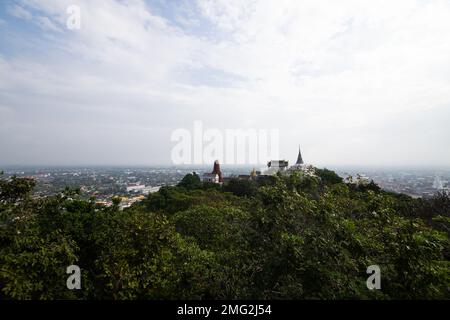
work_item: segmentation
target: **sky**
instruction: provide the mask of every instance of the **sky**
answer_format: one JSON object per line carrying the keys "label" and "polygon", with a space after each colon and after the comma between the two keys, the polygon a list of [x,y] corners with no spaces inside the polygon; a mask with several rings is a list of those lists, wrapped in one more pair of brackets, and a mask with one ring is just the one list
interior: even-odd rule
{"label": "sky", "polygon": [[[362,166],[450,166],[450,1],[444,0],[249,0],[131,1],[95,0],[2,0],[0,4],[0,165],[152,165],[171,164],[172,132],[181,128],[192,130],[194,121],[201,121],[204,127],[218,130],[237,129],[278,129],[280,137],[280,156],[293,163],[301,144],[304,161],[319,166],[355,165]],[[67,9],[71,4],[80,7],[81,29],[67,29]]]}

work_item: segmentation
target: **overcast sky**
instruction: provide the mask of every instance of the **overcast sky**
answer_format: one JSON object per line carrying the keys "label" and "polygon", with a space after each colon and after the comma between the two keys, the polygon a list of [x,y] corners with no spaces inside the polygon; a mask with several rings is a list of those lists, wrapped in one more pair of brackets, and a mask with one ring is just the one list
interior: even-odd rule
{"label": "overcast sky", "polygon": [[[197,1],[3,0],[0,4],[0,165],[46,164],[71,165],[136,165],[169,164],[172,146],[171,133],[178,128],[192,129],[194,120],[202,120],[205,128],[230,129],[280,129],[280,156],[295,162],[298,145],[302,146],[304,160],[317,166],[348,165],[450,166],[450,0],[412,0],[328,0],[256,1],[234,0]],[[67,6],[77,4],[81,10],[81,30],[67,30]]]}

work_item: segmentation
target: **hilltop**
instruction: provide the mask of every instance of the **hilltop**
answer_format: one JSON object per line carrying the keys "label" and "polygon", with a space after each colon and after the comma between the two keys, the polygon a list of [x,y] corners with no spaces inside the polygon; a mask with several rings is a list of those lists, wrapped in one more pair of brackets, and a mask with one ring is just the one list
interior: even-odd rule
{"label": "hilltop", "polygon": [[[0,185],[0,299],[420,299],[440,299],[449,297],[450,277],[450,198],[445,192],[428,199],[415,199],[406,195],[384,191],[372,181],[356,180],[345,181],[332,171],[315,168],[315,176],[296,172],[288,176],[279,174],[259,181],[233,179],[222,185],[202,182],[198,176],[189,173],[177,186],[164,187],[123,211],[119,210],[119,199],[110,207],[95,204],[95,199],[84,200],[72,189],[51,197],[35,199],[31,197],[34,181],[26,178],[1,179]],[[82,290],[67,290],[65,268],[73,264],[80,266],[82,273]],[[379,265],[381,272],[381,290],[369,290],[366,285],[368,266]]]}

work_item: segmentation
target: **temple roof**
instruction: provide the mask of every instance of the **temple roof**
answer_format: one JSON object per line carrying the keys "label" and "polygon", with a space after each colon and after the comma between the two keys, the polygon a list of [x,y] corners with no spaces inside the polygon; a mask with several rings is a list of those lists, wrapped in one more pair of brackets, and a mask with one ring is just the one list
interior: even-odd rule
{"label": "temple roof", "polygon": [[296,165],[300,165],[304,164],[301,153],[300,146],[299,148],[298,157],[296,163]]}

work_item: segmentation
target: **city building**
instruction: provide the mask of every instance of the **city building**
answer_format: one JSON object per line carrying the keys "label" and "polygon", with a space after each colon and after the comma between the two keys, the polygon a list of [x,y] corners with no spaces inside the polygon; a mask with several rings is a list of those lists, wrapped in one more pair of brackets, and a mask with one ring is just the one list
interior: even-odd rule
{"label": "city building", "polygon": [[126,187],[126,192],[143,192],[145,190],[146,186],[141,184],[136,184],[132,185]]}

